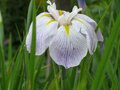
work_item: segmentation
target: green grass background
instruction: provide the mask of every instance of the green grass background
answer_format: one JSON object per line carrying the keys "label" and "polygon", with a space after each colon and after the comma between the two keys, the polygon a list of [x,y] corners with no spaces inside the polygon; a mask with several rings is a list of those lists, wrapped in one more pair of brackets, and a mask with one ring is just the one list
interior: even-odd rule
{"label": "green grass background", "polygon": [[[0,0],[0,8],[2,21],[0,21],[0,90],[120,90],[120,1],[118,0],[86,0],[86,8],[84,13],[92,18],[98,23],[98,27],[100,27],[104,38],[104,41],[102,45],[100,42],[95,53],[91,56],[88,54],[82,61],[79,66],[65,70],[64,67],[56,65],[50,57],[47,50],[43,55],[39,56],[35,56],[35,36],[36,26],[35,28],[36,21],[35,17],[41,12],[46,11],[46,0]],[[34,22],[33,27],[32,49],[32,53],[30,54],[26,51],[25,42],[26,35],[31,21],[33,21]],[[66,3],[70,3],[69,7],[65,7],[63,8],[68,9],[70,10],[74,5],[78,5],[76,0],[70,0],[68,1],[66,0]]]}

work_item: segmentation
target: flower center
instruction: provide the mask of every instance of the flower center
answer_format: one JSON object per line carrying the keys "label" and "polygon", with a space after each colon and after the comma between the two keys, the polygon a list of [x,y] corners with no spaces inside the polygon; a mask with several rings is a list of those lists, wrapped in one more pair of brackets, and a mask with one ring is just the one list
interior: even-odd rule
{"label": "flower center", "polygon": [[62,12],[64,13],[60,16],[59,16],[57,21],[58,21],[60,25],[69,25],[70,23],[69,16],[69,12]]}
{"label": "flower center", "polygon": [[58,10],[56,9],[56,5],[54,2],[53,4],[49,1],[46,2],[49,4],[47,8],[49,13],[52,15],[55,20],[59,22],[60,25],[70,25],[71,24],[71,20],[78,14],[78,12],[82,10],[82,8],[77,8],[77,6],[74,6],[72,12],[71,13],[66,11]]}

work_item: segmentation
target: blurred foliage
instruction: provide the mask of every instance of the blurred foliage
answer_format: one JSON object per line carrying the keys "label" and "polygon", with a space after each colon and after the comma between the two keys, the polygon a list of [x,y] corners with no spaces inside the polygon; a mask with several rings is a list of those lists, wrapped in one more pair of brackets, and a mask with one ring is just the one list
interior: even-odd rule
{"label": "blurred foliage", "polygon": [[19,45],[19,41],[17,40],[19,40],[17,30],[16,32],[16,27],[18,27],[20,34],[23,35],[23,33],[25,26],[25,22],[28,8],[29,2],[29,0],[0,0],[0,8],[2,12],[3,18],[4,22],[3,20],[4,25],[5,39],[6,41],[9,37],[10,32],[12,35],[14,46],[15,46]]}

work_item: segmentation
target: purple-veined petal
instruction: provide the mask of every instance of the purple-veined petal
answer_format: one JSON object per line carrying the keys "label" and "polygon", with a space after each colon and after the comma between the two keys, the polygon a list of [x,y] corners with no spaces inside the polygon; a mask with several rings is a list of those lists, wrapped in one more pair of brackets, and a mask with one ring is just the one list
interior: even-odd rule
{"label": "purple-veined petal", "polygon": [[[36,55],[40,55],[45,52],[45,51],[48,47],[50,42],[57,31],[58,23],[56,21],[52,20],[52,18],[46,16],[42,16],[38,15],[36,21],[37,19],[36,24]],[[29,53],[30,53],[31,48],[31,44],[32,40],[31,42],[32,38],[32,23],[31,26],[30,26],[28,34],[26,38],[26,46]]]}
{"label": "purple-veined petal", "polygon": [[81,33],[86,36],[87,44],[90,54],[93,54],[96,49],[98,40],[97,39],[96,33],[95,32],[93,26],[92,26],[83,19],[81,19],[77,17],[75,17],[75,18],[72,22],[73,26],[78,29],[75,29]]}
{"label": "purple-veined petal", "polygon": [[74,67],[75,66],[79,65],[82,59],[86,56],[88,49],[87,50],[87,45],[86,38],[81,34],[76,32],[72,26],[70,26],[70,29],[68,37],[66,34],[66,31],[64,27],[65,26],[61,26],[58,30],[58,32],[52,41],[49,47],[50,55],[55,62],[56,63],[59,65],[61,65],[65,67],[66,68]]}

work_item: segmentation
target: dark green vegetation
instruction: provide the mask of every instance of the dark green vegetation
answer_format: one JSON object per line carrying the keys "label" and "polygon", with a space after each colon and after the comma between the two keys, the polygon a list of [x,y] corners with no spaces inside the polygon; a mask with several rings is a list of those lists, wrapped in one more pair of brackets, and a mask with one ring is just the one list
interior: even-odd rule
{"label": "dark green vegetation", "polygon": [[[84,13],[94,19],[98,24],[104,37],[104,45],[100,44],[99,44],[97,49],[93,56],[87,55],[78,67],[71,68],[66,70],[62,67],[55,64],[50,58],[47,52],[42,55],[37,57],[34,55],[35,51],[34,46],[35,46],[35,16],[42,12],[46,10],[46,1],[44,0],[37,0],[35,5],[35,0],[0,0],[0,8],[2,15],[3,19],[0,23],[0,90],[120,90],[120,9],[120,1],[118,0],[86,0],[87,7],[86,8]],[[33,21],[34,23],[33,28],[33,32],[32,53],[30,54],[26,51],[25,42],[26,35],[31,21]],[[70,0],[69,5],[66,6],[70,7],[65,9],[71,9],[74,5],[77,5],[77,0]],[[61,8],[60,5],[59,8]]]}

